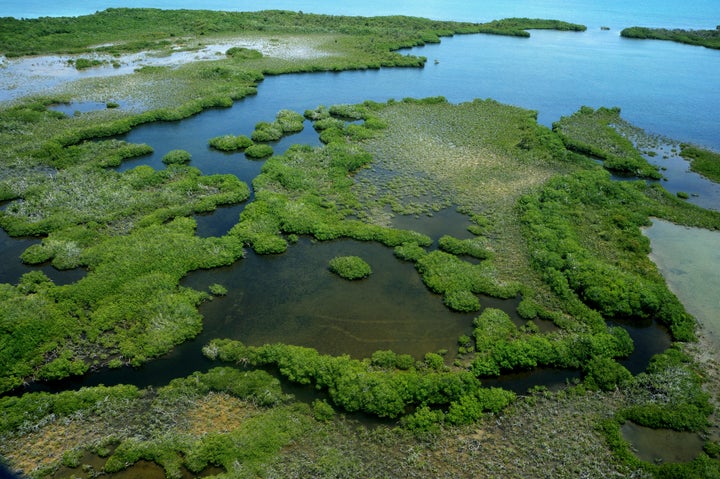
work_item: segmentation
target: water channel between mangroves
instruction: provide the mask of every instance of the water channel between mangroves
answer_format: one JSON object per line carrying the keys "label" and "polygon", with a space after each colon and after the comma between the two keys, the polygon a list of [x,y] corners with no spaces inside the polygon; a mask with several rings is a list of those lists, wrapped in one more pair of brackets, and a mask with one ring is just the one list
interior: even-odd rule
{"label": "water channel between mangroves", "polygon": [[[155,154],[123,163],[121,171],[143,164],[162,169],[161,157],[171,149],[184,149],[192,153],[192,164],[205,174],[231,173],[250,184],[263,162],[249,161],[241,154],[226,154],[209,149],[207,139],[224,134],[250,134],[256,121],[271,120],[282,107],[301,112],[318,105],[441,95],[454,102],[488,97],[539,111],[539,122],[547,124],[584,106],[622,106],[624,117],[649,131],[719,149],[713,114],[720,110],[720,101],[708,79],[720,75],[720,52],[662,42],[639,42],[620,39],[616,33],[595,31],[583,33],[533,32],[531,40],[480,35],[454,37],[411,51],[432,59],[424,69],[387,69],[372,71],[287,75],[265,78],[257,95],[237,102],[232,108],[211,110],[179,122],[150,124],[136,128],[121,139],[152,145]],[[285,342],[314,347],[325,353],[364,357],[381,348],[419,356],[432,350],[455,349],[459,335],[471,333],[473,315],[452,313],[443,306],[441,298],[428,291],[411,264],[397,260],[390,249],[374,243],[343,241],[316,243],[303,237],[281,256],[258,256],[250,251],[246,258],[229,267],[191,273],[182,284],[204,290],[212,283],[224,284],[230,292],[200,307],[205,318],[203,334],[142,368],[103,371],[69,383],[80,385],[130,383],[141,385],[158,384],[210,366],[199,351],[209,338],[232,337],[250,344]],[[442,234],[466,235],[467,218],[450,209],[428,217],[398,219],[396,226],[424,232],[436,239]],[[624,364],[635,372],[642,370],[651,354],[662,351],[669,343],[666,333],[654,323],[628,328],[636,343],[636,353]],[[351,284],[328,273],[327,261],[338,254],[363,256],[374,268],[370,279]],[[234,205],[197,218],[199,235],[223,235],[235,222],[244,205]],[[699,177],[682,190],[699,194],[693,201],[716,209],[720,201],[719,187]],[[319,144],[315,133],[307,124],[305,131],[273,145],[278,154],[293,143]],[[499,307],[514,315],[517,302],[481,298],[482,307]],[[671,164],[679,172],[664,185],[672,190],[675,179],[684,178],[682,158],[656,159]],[[3,252],[25,249],[9,245],[18,240],[3,239]],[[23,270],[18,265],[9,276]]]}

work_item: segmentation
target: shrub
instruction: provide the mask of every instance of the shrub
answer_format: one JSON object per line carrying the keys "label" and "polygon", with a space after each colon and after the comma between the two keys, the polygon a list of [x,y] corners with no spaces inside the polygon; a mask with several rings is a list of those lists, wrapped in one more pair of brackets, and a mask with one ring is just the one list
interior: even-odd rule
{"label": "shrub", "polygon": [[255,125],[255,129],[251,135],[252,140],[258,142],[267,142],[279,140],[283,135],[283,131],[281,125],[277,122],[260,122]]}
{"label": "shrub", "polygon": [[445,368],[443,357],[439,354],[430,352],[425,354],[424,359],[425,364],[432,370],[439,371]]}
{"label": "shrub", "polygon": [[332,259],[329,264],[329,268],[331,271],[345,279],[352,280],[360,279],[368,277],[372,271],[370,265],[361,258],[356,256],[340,256]]}
{"label": "shrub", "polygon": [[276,116],[276,122],[280,127],[283,133],[294,133],[302,131],[304,127],[304,117],[298,113],[291,110],[283,109],[285,110],[280,110]]}
{"label": "shrub", "polygon": [[443,301],[446,306],[452,310],[460,312],[467,312],[478,311],[480,308],[480,302],[476,295],[469,291],[465,290],[459,290],[457,291],[451,291],[446,293],[443,298]]}
{"label": "shrub", "polygon": [[395,256],[403,260],[415,262],[428,253],[420,246],[416,243],[404,243],[394,248],[394,252]]}
{"label": "shrub", "polygon": [[378,350],[373,353],[371,357],[371,363],[372,365],[382,369],[393,369],[396,367],[397,359],[397,354],[390,350]]}
{"label": "shrub", "polygon": [[228,292],[227,288],[222,285],[216,283],[209,286],[209,290],[212,295],[219,296],[223,296],[227,294]]}
{"label": "shrub", "polygon": [[102,64],[102,61],[96,59],[78,58],[73,62],[76,69],[81,70],[86,69],[97,66]]}
{"label": "shrub", "polygon": [[341,130],[345,127],[345,122],[341,119],[330,117],[324,117],[326,118],[321,118],[313,122],[313,128],[317,131],[323,131],[330,128],[336,128]]}
{"label": "shrub", "polygon": [[270,145],[262,144],[254,144],[245,149],[245,154],[248,158],[257,159],[266,158],[273,155],[273,149]]}
{"label": "shrub", "polygon": [[313,110],[305,110],[304,117],[314,122],[330,117],[330,112],[328,108],[322,105],[321,105]]}
{"label": "shrub", "polygon": [[439,410],[432,410],[427,406],[421,406],[413,413],[402,418],[401,424],[407,429],[414,432],[439,432],[440,426],[444,419],[444,413]]}
{"label": "shrub", "polygon": [[609,391],[626,384],[632,379],[632,374],[624,367],[612,359],[605,357],[599,357],[591,359],[586,368],[587,375],[585,379],[586,385],[592,388],[598,388],[605,391]]}
{"label": "shrub", "polygon": [[330,420],[335,416],[335,411],[332,407],[327,401],[317,399],[312,404],[313,417],[314,416],[316,420],[325,422]]}
{"label": "shrub", "polygon": [[232,151],[245,149],[253,145],[253,141],[248,137],[244,135],[235,136],[233,135],[225,135],[216,137],[209,140],[209,145],[214,148],[223,151]]}
{"label": "shrub", "polygon": [[415,363],[415,359],[411,355],[407,354],[398,354],[395,360],[396,364],[396,368],[400,370],[409,370],[414,367]]}
{"label": "shrub", "polygon": [[439,248],[444,251],[456,255],[465,255],[473,257],[477,259],[486,259],[490,257],[490,252],[484,246],[482,238],[475,238],[464,240],[460,240],[448,235],[444,235],[439,239],[438,244]]}
{"label": "shrub", "polygon": [[190,162],[191,158],[191,154],[187,151],[177,149],[179,150],[172,150],[162,157],[162,162],[169,165],[178,164],[185,164]]}

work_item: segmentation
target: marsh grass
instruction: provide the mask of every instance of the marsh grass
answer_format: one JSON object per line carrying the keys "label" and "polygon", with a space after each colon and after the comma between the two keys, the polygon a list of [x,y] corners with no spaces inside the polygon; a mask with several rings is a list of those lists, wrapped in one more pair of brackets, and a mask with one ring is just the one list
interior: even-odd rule
{"label": "marsh grass", "polygon": [[[554,175],[567,171],[570,166],[557,157],[558,145],[551,142],[546,145],[540,142],[538,148],[524,149],[518,146],[524,138],[540,138],[550,134],[535,122],[534,112],[490,101],[477,101],[454,105],[439,99],[428,101],[394,102],[375,114],[389,125],[384,134],[362,143],[376,158],[372,169],[365,170],[358,176],[363,189],[358,189],[363,200],[371,204],[379,201],[390,206],[397,214],[426,214],[453,204],[469,214],[481,215],[489,219],[484,232],[487,248],[496,253],[493,260],[501,279],[526,281],[532,277],[521,235],[513,218],[515,201],[523,194],[533,190]],[[506,128],[498,129],[496,124],[504,124]],[[372,219],[372,209],[365,211]]]}

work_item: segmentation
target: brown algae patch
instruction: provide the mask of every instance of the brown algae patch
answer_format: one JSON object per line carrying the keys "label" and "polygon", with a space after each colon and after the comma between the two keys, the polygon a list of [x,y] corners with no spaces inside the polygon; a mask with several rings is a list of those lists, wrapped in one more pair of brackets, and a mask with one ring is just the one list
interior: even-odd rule
{"label": "brown algae patch", "polygon": [[249,418],[259,414],[257,408],[250,403],[224,393],[210,392],[205,396],[198,398],[187,410],[185,414],[187,432],[194,437],[200,437],[210,433],[226,433],[240,428],[243,423]]}
{"label": "brown algae patch", "polygon": [[36,470],[55,465],[61,461],[66,452],[100,441],[108,435],[101,425],[93,425],[81,420],[60,419],[45,424],[30,432],[20,435],[9,440],[3,439],[3,447],[0,447],[0,455],[11,463],[15,469],[30,473]]}

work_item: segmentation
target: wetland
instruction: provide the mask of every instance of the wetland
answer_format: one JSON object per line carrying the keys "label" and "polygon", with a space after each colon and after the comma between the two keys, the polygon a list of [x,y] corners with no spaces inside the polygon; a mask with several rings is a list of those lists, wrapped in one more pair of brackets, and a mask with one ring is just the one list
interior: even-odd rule
{"label": "wetland", "polygon": [[[388,83],[433,67],[421,53],[461,37],[516,41],[534,28],[550,28],[550,35],[575,35],[585,27],[562,22],[521,19],[475,24],[392,17],[357,19],[275,11],[243,15],[115,9],[77,20],[90,34],[94,23],[131,24],[164,49],[163,37],[147,25],[180,25],[183,38],[213,31],[221,38],[235,28],[253,33],[232,46],[258,53],[229,53],[176,66],[142,66],[137,71],[65,83],[36,97],[24,91],[0,109],[3,141],[0,224],[3,228],[2,327],[2,409],[0,452],[11,468],[36,477],[66,477],[136,471],[160,476],[215,475],[222,477],[370,477],[401,473],[426,477],[489,476],[505,471],[532,476],[620,475],[689,477],[718,474],[713,362],[698,355],[696,313],[677,298],[686,298],[651,260],[656,225],[671,224],[717,235],[720,224],[712,181],[691,183],[699,195],[683,199],[664,175],[663,162],[684,162],[675,141],[654,136],[626,121],[619,108],[578,106],[549,123],[536,111],[492,100],[467,98],[453,102],[442,96],[395,99],[357,89],[358,81],[376,82],[390,66]],[[688,455],[662,463],[633,453],[643,429],[693,433],[699,440]],[[358,258],[372,273],[352,282],[335,275],[328,266],[337,257]],[[318,52],[284,56],[261,45],[300,45],[304,34]],[[121,40],[89,35],[82,46],[48,43],[55,53]],[[227,152],[212,146],[214,137],[246,138]],[[269,147],[271,157],[258,159],[247,149]],[[62,28],[73,32],[73,19],[63,19]],[[57,29],[54,19],[36,23]]]}

